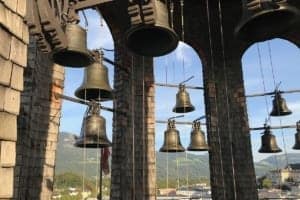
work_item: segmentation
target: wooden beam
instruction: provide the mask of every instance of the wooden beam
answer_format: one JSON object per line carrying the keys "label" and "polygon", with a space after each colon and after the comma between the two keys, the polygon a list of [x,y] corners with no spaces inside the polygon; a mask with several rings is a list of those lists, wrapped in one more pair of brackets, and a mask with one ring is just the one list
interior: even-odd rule
{"label": "wooden beam", "polygon": [[82,0],[78,2],[77,3],[75,6],[75,10],[82,10],[95,7],[101,4],[106,3],[113,2],[113,0]]}

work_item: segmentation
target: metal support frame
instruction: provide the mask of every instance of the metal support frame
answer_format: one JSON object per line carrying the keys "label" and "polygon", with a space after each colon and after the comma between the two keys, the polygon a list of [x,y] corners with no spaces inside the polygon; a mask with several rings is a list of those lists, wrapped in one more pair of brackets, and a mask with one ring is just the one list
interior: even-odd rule
{"label": "metal support frame", "polygon": [[[285,129],[292,128],[294,129],[298,127],[295,125],[283,125],[281,126],[270,126],[270,129]],[[194,122],[180,121],[176,121],[176,124],[181,125],[192,125],[193,123]],[[265,130],[266,127],[256,127],[252,128],[249,128],[250,131],[263,130]],[[166,124],[169,122],[165,120],[156,120],[156,123],[161,124]],[[201,123],[201,125],[206,125],[206,123]]]}
{"label": "metal support frame", "polygon": [[[55,98],[59,98],[69,101],[76,103],[78,103],[86,105],[90,105],[90,101],[80,99],[72,97],[57,93],[54,93]],[[116,112],[115,109],[110,108],[106,107],[100,105],[100,108],[103,110],[111,112]]]}
{"label": "metal support frame", "polygon": [[[156,86],[167,87],[177,88],[180,86],[177,84],[171,84],[159,83],[155,83]],[[204,87],[194,86],[186,86],[188,85],[184,86],[189,89],[191,89],[204,90]]]}

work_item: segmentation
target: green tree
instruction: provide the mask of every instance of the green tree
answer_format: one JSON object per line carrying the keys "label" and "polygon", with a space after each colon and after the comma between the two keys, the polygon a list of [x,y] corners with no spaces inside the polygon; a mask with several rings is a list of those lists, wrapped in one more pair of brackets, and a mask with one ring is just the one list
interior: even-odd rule
{"label": "green tree", "polygon": [[267,188],[268,189],[272,187],[272,181],[270,179],[266,178],[265,177],[262,181],[262,186],[263,188]]}

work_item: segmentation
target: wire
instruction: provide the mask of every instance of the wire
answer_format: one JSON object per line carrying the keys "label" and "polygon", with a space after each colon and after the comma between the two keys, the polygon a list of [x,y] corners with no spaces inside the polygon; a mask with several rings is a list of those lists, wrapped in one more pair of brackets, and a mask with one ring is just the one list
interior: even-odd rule
{"label": "wire", "polygon": [[135,91],[134,84],[135,86],[134,79],[134,58],[132,54],[131,67],[131,96],[132,100],[131,109],[131,114],[132,132],[132,185],[132,200],[135,200]]}
{"label": "wire", "polygon": [[[212,37],[210,23],[210,13],[209,4],[209,0],[206,0],[206,8],[207,16],[209,39],[210,56],[212,71],[214,71],[215,66],[214,55],[212,47]],[[225,188],[224,173],[223,158],[222,151],[220,147],[219,155],[221,159],[220,160],[220,166],[221,170],[220,172],[222,176],[222,183],[223,188]],[[215,126],[217,134],[218,143],[221,148],[221,140],[220,133],[220,132],[218,124]],[[207,122],[207,129],[210,130],[211,130],[211,119],[210,121],[208,117]],[[218,113],[217,99],[215,95],[214,97],[216,113]],[[223,199],[226,199],[226,195],[224,190],[223,193]],[[215,76],[213,72],[212,75],[212,79],[215,80]]]}
{"label": "wire", "polygon": [[[276,88],[276,83],[275,72],[273,63],[272,54],[271,45],[270,41],[267,42],[268,48],[268,49],[270,65],[272,72],[273,83],[275,88]],[[286,144],[284,134],[283,128],[281,128],[281,133],[284,147],[284,151],[286,162],[287,167],[289,164],[289,160],[288,158]],[[282,126],[282,118],[280,115],[279,118],[280,126]],[[279,110],[279,106],[280,106],[278,101],[275,102],[277,102],[277,106],[276,104],[278,110]],[[277,98],[276,94],[274,98]]]}
{"label": "wire", "polygon": [[[256,46],[257,48],[258,55],[259,61],[259,65],[260,71],[263,87],[264,93],[266,93],[266,87],[264,74],[262,65],[262,61],[260,47],[258,42]],[[269,109],[268,100],[267,96],[264,96],[265,100],[266,109],[267,115],[268,117],[269,115]],[[271,119],[269,116],[267,119],[267,122],[268,120],[270,124],[269,125],[273,124],[271,123]]]}

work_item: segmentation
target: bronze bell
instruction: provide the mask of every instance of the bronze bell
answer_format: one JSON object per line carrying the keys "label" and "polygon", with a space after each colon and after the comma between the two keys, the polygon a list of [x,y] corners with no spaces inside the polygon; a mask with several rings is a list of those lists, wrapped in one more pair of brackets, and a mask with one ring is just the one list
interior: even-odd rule
{"label": "bronze bell", "polygon": [[173,112],[180,113],[184,113],[191,112],[195,110],[195,107],[191,104],[190,97],[188,93],[185,88],[185,85],[181,84],[179,86],[179,90],[177,94],[176,95],[176,104],[174,108],[173,107]]}
{"label": "bronze bell", "polygon": [[170,26],[169,13],[166,0],[150,0],[144,3],[132,3],[128,8],[129,15],[131,18],[131,25],[125,35],[126,39],[126,43],[128,48],[135,53],[144,56],[148,56],[152,57],[164,55],[172,51],[177,47],[179,39],[177,35],[174,30]]}
{"label": "bronze bell", "polygon": [[94,53],[96,62],[89,66],[84,69],[84,79],[82,84],[75,92],[75,96],[81,99],[89,100],[93,100],[104,101],[111,100],[113,99],[112,90],[112,89],[109,84],[108,71],[107,67],[103,65],[103,53],[101,52],[92,52]]}
{"label": "bronze bell", "polygon": [[275,136],[271,133],[270,128],[268,125],[266,128],[265,126],[265,131],[263,132],[262,141],[262,145],[260,149],[259,150],[260,153],[277,153],[283,151],[278,147]]}
{"label": "bronze bell", "polygon": [[191,133],[191,140],[190,144],[187,149],[189,151],[207,151],[209,148],[206,142],[204,132],[201,130],[201,126],[200,121],[195,121],[197,122],[193,122],[193,129]]}
{"label": "bronze bell", "polygon": [[273,108],[270,114],[272,116],[282,116],[289,115],[293,112],[292,111],[288,109],[285,99],[283,98],[282,97],[279,91],[275,91],[275,95],[273,101]]}
{"label": "bronze bell", "polygon": [[299,10],[293,6],[292,6],[285,0],[263,0],[265,1],[257,0],[242,0],[243,4],[243,9],[242,18],[235,30],[235,34],[239,37],[246,40],[254,42],[262,41],[274,38],[279,36],[283,32],[287,29],[299,19]]}
{"label": "bronze bell", "polygon": [[297,133],[295,135],[295,146],[294,144],[293,149],[298,150],[300,150],[300,121],[298,121],[296,127],[297,125]]}
{"label": "bronze bell", "polygon": [[67,44],[68,44],[66,49],[61,49],[57,51],[53,52],[52,57],[54,63],[64,66],[71,67],[83,67],[91,64],[93,61],[92,55],[89,52],[87,48],[87,35],[86,30],[81,27],[77,24],[73,24],[69,23],[65,25],[65,32],[67,40]]}
{"label": "bronze bell", "polygon": [[101,148],[111,146],[111,143],[107,137],[106,132],[106,119],[101,116],[100,115],[100,110],[99,106],[95,103],[93,103],[88,109],[88,113],[85,117],[83,121],[83,124],[80,137],[76,139],[75,145],[76,147],[89,148]]}
{"label": "bronze bell", "polygon": [[174,120],[169,120],[167,129],[164,133],[164,141],[163,145],[160,149],[159,151],[162,152],[184,152],[185,150],[181,143],[180,138],[179,132],[177,129],[176,131],[175,122]]}

